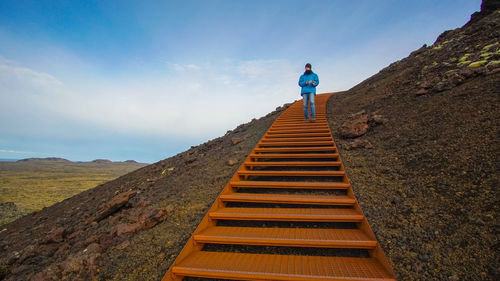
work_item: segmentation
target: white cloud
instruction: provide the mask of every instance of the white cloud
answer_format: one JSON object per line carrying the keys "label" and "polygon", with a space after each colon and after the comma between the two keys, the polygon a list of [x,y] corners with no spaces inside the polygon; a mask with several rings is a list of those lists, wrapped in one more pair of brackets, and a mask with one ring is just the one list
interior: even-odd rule
{"label": "white cloud", "polygon": [[18,154],[22,155],[26,154],[27,155],[52,155],[49,153],[44,153],[29,151],[9,150],[11,149],[0,149],[0,153],[14,154]]}
{"label": "white cloud", "polygon": [[19,132],[25,130],[28,134],[44,129],[39,125],[45,121],[53,117],[53,112],[50,111],[47,105],[52,100],[63,90],[63,83],[53,76],[49,74],[32,70],[32,69],[20,66],[9,60],[1,58],[0,63],[0,130],[5,134],[12,131]]}
{"label": "white cloud", "polygon": [[[72,136],[76,138],[87,134],[84,127],[137,135],[203,140],[218,136],[240,124],[264,115],[273,110],[277,106],[300,98],[297,82],[303,64],[282,59],[236,61],[228,59],[215,62],[203,62],[184,64],[172,62],[166,62],[167,67],[162,75],[150,75],[146,73],[133,77],[117,78],[107,81],[99,78],[87,77],[80,79],[74,77],[70,80],[22,66],[0,56],[0,128],[5,133],[27,134],[32,135],[41,134],[55,136]],[[313,66],[320,78],[319,92],[347,89],[370,75],[369,71],[377,68],[370,60],[360,57],[366,64],[352,65],[353,58],[346,58],[335,61],[324,61]]]}
{"label": "white cloud", "polygon": [[[114,80],[108,83],[100,81],[89,81],[77,84],[64,83],[52,75],[27,68],[2,60],[0,64],[0,111],[2,130],[21,132],[34,132],[38,130],[55,136],[63,134],[86,134],[77,127],[84,124],[112,131],[181,138],[209,138],[218,136],[241,123],[266,114],[277,106],[298,98],[297,76],[291,63],[285,60],[225,61],[216,63],[188,64],[169,64],[174,72],[167,75],[150,77],[146,75],[132,79]],[[74,124],[74,128],[63,131],[58,126],[58,122]]]}
{"label": "white cloud", "polygon": [[194,69],[196,70],[200,69],[200,67],[194,64],[188,64],[187,63],[186,68],[190,69]]}
{"label": "white cloud", "polygon": [[34,71],[28,68],[15,65],[13,61],[4,58],[0,56],[0,78],[3,86],[7,85],[8,83],[7,79],[21,80],[28,83],[44,88],[48,87],[59,86],[63,84],[61,82],[51,75],[43,72]]}

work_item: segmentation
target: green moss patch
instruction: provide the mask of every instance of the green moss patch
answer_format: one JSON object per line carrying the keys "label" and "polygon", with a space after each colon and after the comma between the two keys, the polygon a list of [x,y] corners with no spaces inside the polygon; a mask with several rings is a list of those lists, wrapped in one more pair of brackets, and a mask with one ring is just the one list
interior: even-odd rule
{"label": "green moss patch", "polygon": [[9,270],[8,266],[4,264],[0,264],[0,278],[2,279],[8,274]]}
{"label": "green moss patch", "polygon": [[486,58],[486,59],[490,57],[496,53],[488,52],[484,52],[486,53],[481,53],[480,56],[482,58]]}
{"label": "green moss patch", "polygon": [[497,46],[499,43],[498,42],[484,46],[482,50],[480,51],[482,52],[486,52],[488,51],[493,47]]}
{"label": "green moss patch", "polygon": [[459,63],[461,63],[467,61],[468,57],[472,54],[469,53],[467,53],[459,59]]}
{"label": "green moss patch", "polygon": [[452,75],[458,72],[458,69],[452,69],[454,70],[450,70],[446,72],[445,71],[445,75],[448,76]]}
{"label": "green moss patch", "polygon": [[467,60],[466,61],[462,61],[458,63],[457,62],[457,66],[459,66],[468,65],[472,62]]}
{"label": "green moss patch", "polygon": [[489,66],[496,66],[500,65],[500,60],[493,60],[495,61],[491,61],[486,65]]}
{"label": "green moss patch", "polygon": [[470,64],[469,63],[469,67],[474,68],[480,67],[486,64],[487,62],[487,60],[480,60],[482,61],[477,61]]}

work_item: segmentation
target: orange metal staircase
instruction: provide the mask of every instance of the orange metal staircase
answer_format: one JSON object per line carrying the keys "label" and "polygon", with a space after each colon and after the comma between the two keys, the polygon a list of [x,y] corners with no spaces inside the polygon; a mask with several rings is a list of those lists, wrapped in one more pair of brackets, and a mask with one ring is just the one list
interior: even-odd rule
{"label": "orange metal staircase", "polygon": [[[186,277],[232,280],[395,280],[395,276],[355,198],[328,126],[325,114],[327,101],[332,94],[316,95],[316,122],[304,122],[301,101],[295,103],[279,116],[227,184],[167,272],[161,281],[182,280]],[[279,253],[265,252],[272,247],[279,249]]]}

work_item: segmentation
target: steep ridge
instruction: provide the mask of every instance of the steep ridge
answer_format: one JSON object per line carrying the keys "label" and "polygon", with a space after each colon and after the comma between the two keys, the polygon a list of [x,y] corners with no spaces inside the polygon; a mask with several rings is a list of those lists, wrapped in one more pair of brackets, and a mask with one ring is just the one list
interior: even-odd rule
{"label": "steep ridge", "polygon": [[[201,277],[214,279],[259,280],[394,280],[394,274],[364,216],[356,201],[327,124],[325,115],[326,103],[332,94],[316,95],[317,120],[313,122],[303,121],[302,101],[296,102],[280,115],[226,185],[162,280],[181,280],[185,277]],[[294,226],[297,221],[315,224],[323,222],[338,223],[334,226],[320,225]],[[275,251],[282,254],[269,253],[265,246],[280,247]],[[279,225],[269,226],[278,221]]]}
{"label": "steep ridge", "polygon": [[[352,89],[335,95],[329,100],[327,115],[334,138],[362,209],[400,280],[498,280],[500,275],[498,240],[500,229],[498,219],[500,202],[498,192],[500,180],[500,109],[500,50],[500,1],[496,1],[496,10],[474,14],[473,20],[463,27],[443,33],[432,46],[426,46],[414,52],[408,57],[389,66]],[[362,136],[355,138],[343,137],[342,129],[368,128]]]}

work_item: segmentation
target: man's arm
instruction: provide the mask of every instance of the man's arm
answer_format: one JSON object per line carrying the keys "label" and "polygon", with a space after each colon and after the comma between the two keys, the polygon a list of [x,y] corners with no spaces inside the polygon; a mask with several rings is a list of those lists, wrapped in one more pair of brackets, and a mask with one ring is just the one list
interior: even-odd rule
{"label": "man's arm", "polygon": [[303,75],[301,75],[299,79],[299,82],[298,83],[300,87],[304,87],[306,84],[305,80]]}
{"label": "man's arm", "polygon": [[315,75],[314,80],[314,85],[313,83],[314,87],[315,87],[319,85],[319,79],[318,75]]}

